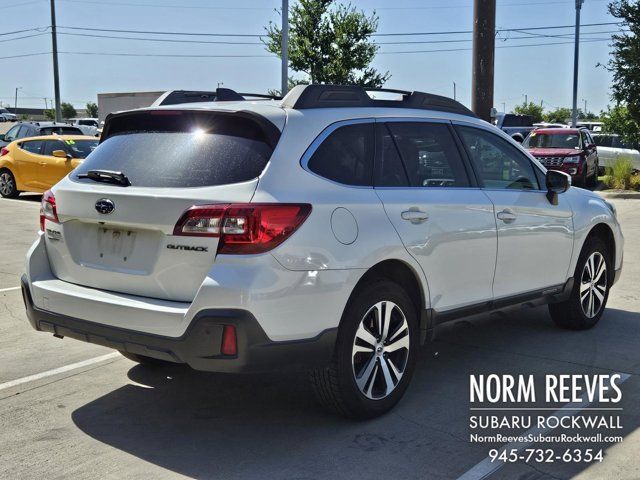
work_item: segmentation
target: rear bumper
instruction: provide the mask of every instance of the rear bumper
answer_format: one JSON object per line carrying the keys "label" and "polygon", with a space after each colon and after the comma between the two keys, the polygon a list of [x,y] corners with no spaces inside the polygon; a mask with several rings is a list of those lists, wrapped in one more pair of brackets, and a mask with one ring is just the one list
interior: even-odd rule
{"label": "rear bumper", "polygon": [[[183,335],[179,337],[170,337],[120,328],[83,320],[41,309],[34,305],[27,279],[24,275],[21,280],[22,293],[29,321],[35,330],[51,333],[60,337],[67,337],[145,356],[180,363],[185,363],[197,370],[234,373],[267,371],[286,368],[299,369],[327,365],[331,359],[337,334],[337,328],[324,331],[314,338],[300,340],[275,342],[270,340],[253,315],[249,311],[238,309],[209,309],[198,312]],[[222,330],[225,324],[236,326],[238,354],[234,356],[221,355]]]}

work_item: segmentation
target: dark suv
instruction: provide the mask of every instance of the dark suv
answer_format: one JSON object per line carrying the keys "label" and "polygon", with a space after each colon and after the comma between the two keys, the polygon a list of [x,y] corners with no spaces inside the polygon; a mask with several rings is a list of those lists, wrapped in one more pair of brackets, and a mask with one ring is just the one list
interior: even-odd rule
{"label": "dark suv", "polygon": [[0,134],[0,147],[6,146],[13,141],[22,138],[28,137],[43,136],[55,134],[62,135],[85,135],[79,128],[64,123],[48,122],[20,122],[15,125],[3,135]]}
{"label": "dark suv", "polygon": [[560,170],[572,176],[572,183],[577,186],[595,186],[597,182],[599,163],[596,145],[589,131],[585,128],[574,129],[570,128],[548,128],[533,130],[522,145],[548,169]]}

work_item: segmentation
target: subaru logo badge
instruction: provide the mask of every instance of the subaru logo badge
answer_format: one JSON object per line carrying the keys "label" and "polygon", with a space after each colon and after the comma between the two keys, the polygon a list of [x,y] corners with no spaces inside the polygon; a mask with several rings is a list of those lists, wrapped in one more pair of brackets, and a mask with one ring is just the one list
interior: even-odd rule
{"label": "subaru logo badge", "polygon": [[115,209],[115,205],[113,201],[109,199],[103,198],[96,202],[95,207],[96,211],[101,214],[106,215],[111,214]]}

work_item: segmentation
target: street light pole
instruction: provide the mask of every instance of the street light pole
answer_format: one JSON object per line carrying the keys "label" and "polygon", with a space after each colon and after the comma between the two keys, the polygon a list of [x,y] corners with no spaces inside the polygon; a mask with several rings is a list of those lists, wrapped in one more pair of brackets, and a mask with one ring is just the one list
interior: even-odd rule
{"label": "street light pole", "polygon": [[578,84],[579,51],[580,25],[580,18],[581,8],[584,0],[575,0],[576,17],[575,24],[574,70],[573,83],[572,112],[572,127],[576,128],[577,122],[577,106]]}
{"label": "street light pole", "polygon": [[282,0],[282,17],[281,40],[281,94],[283,97],[287,94],[288,88],[288,58],[289,36],[289,4],[288,0]]}
{"label": "street light pole", "polygon": [[51,14],[52,46],[54,78],[55,109],[55,122],[62,122],[61,105],[60,92],[58,59],[57,36],[56,27],[55,4],[55,0],[50,0]]}
{"label": "street light pole", "polygon": [[453,96],[454,100],[457,100],[457,89],[456,82],[453,82]]}
{"label": "street light pole", "polygon": [[15,98],[14,109],[14,113],[17,117],[18,112],[17,111],[18,93],[18,90],[22,88],[23,87],[16,87],[15,92]]}

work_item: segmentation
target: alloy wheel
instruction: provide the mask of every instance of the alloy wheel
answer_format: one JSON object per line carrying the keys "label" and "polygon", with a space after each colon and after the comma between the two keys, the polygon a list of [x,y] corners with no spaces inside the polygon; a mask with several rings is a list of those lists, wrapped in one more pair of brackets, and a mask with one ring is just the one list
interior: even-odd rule
{"label": "alloy wheel", "polygon": [[0,174],[0,192],[3,196],[7,196],[11,194],[15,187],[14,182],[10,174],[5,172],[5,173]]}
{"label": "alloy wheel", "polygon": [[580,303],[584,314],[589,318],[594,318],[600,311],[603,307],[606,293],[607,283],[607,278],[606,263],[604,257],[598,252],[594,252],[589,257],[586,262],[582,273],[579,293],[580,295]]}
{"label": "alloy wheel", "polygon": [[387,397],[393,392],[399,383],[406,369],[410,346],[410,331],[405,315],[398,305],[390,301],[381,301],[372,306],[365,314],[361,320],[355,335],[352,351],[352,361],[353,373],[360,392],[370,399],[379,400]]}

